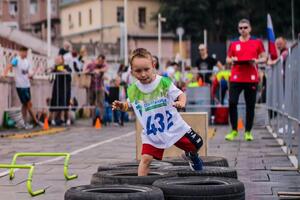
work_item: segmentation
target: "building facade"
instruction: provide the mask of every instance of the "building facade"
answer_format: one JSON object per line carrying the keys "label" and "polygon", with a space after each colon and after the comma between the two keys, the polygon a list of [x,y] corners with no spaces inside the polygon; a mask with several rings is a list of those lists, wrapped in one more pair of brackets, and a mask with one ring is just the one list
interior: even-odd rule
{"label": "building facade", "polygon": [[[47,40],[47,0],[0,0],[0,22],[5,25],[27,32],[43,40]],[[59,0],[51,0],[51,37],[54,44],[58,44],[60,36],[60,30],[59,7]]]}
{"label": "building facade", "polygon": [[[95,54],[99,53],[122,56],[122,46],[124,37],[122,25],[124,27],[124,0],[62,0],[60,5],[61,27],[61,34],[63,39],[69,41],[77,46],[84,45],[94,46],[96,50]],[[143,47],[148,49],[155,55],[157,55],[157,44],[158,38],[157,18],[155,17],[159,9],[159,0],[128,0],[128,21],[127,25],[128,39],[128,46],[129,52],[138,47]],[[173,34],[162,34],[162,44],[163,52],[162,57],[166,59],[174,57],[175,42],[176,36]]]}

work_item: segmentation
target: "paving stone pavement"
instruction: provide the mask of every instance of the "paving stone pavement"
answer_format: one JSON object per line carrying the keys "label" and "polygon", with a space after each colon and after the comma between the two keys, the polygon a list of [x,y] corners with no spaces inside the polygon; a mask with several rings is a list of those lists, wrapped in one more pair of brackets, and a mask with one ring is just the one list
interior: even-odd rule
{"label": "paving stone pavement", "polygon": [[[73,152],[70,162],[70,173],[78,174],[80,178],[66,182],[63,176],[63,159],[49,163],[36,166],[32,182],[33,190],[46,188],[46,193],[42,195],[32,198],[27,192],[26,186],[27,170],[17,170],[15,180],[9,181],[7,176],[0,177],[0,199],[21,200],[35,199],[36,200],[60,200],[64,199],[64,194],[67,189],[74,186],[89,184],[92,174],[96,172],[98,165],[103,164],[124,161],[130,161],[135,159],[135,143],[134,124],[126,124],[125,127],[105,127],[99,130],[85,126],[76,126],[71,128],[64,132],[57,134],[24,139],[14,139],[0,138],[0,163],[10,163],[14,153],[24,151],[29,152]],[[271,136],[266,129],[254,129],[254,136],[255,140],[251,142],[245,142],[242,135],[234,141],[230,142],[224,140],[224,136],[229,130],[229,126],[216,126],[217,132],[212,139],[208,141],[208,154],[223,156],[227,158],[231,166],[237,169],[239,178],[246,186],[246,200],[265,200],[278,199],[277,194],[278,191],[300,191],[300,176],[298,172],[294,171],[283,172],[281,171],[270,171],[271,167],[281,166],[292,167],[291,163]],[[43,162],[53,158],[19,158],[17,163],[22,163]],[[269,155],[274,153],[282,155],[277,157]],[[0,170],[1,175],[5,170]],[[85,147],[94,147],[89,149]]]}
{"label": "paving stone pavement", "polygon": [[[250,142],[244,141],[242,131],[238,138],[231,142],[224,140],[226,133],[230,130],[228,126],[217,126],[217,133],[213,139],[209,141],[208,155],[214,155],[223,156],[227,158],[231,167],[235,168],[238,173],[238,179],[245,184],[246,194],[246,200],[263,200],[280,199],[277,195],[278,191],[300,192],[300,174],[296,171],[272,171],[271,167],[293,167],[292,163],[277,144],[277,142],[266,129],[253,129],[254,141]],[[278,156],[271,156],[275,154]]]}

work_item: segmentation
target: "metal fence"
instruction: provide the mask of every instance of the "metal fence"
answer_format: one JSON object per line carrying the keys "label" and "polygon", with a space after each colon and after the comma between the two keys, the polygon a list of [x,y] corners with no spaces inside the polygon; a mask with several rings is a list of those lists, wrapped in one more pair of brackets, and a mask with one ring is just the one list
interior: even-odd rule
{"label": "metal fence", "polygon": [[[34,110],[39,113],[49,112],[50,109],[63,110],[75,110],[84,109],[84,116],[90,116],[91,112],[90,110],[96,107],[90,103],[90,91],[86,85],[84,87],[82,80],[78,77],[83,77],[85,74],[81,72],[61,73],[57,73],[49,72],[50,70],[47,65],[47,57],[34,54],[29,48],[27,58],[32,67],[30,71],[34,72],[34,78],[31,82],[31,99]],[[20,102],[15,87],[15,83],[13,79],[14,75],[14,70],[8,73],[8,78],[0,78],[0,89],[3,95],[0,98],[0,122],[3,122],[3,112],[15,109],[20,109]],[[2,74],[4,70],[14,57],[18,55],[18,51],[6,48],[0,47],[0,74]],[[105,74],[106,78],[110,79],[115,78],[119,64],[116,62],[109,62],[109,70]],[[77,105],[71,105],[71,101],[75,98]],[[51,100],[55,97],[54,105],[51,105]],[[98,96],[96,96],[94,101],[98,102]]]}
{"label": "metal fence", "polygon": [[300,51],[299,40],[293,47],[289,49],[288,56],[284,59],[282,56],[277,63],[266,69],[267,81],[267,108],[269,112],[268,119],[268,123],[278,138],[279,137],[281,139],[286,147],[286,152],[288,155],[296,157],[298,161],[297,165],[300,170],[300,139],[299,135],[300,115],[300,67],[299,69],[300,61]]}

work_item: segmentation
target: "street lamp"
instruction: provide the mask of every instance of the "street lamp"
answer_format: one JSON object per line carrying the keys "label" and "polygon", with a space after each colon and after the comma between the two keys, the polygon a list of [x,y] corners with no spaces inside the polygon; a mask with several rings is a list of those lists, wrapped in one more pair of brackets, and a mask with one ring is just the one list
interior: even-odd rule
{"label": "street lamp", "polygon": [[160,64],[160,66],[162,66],[161,63],[161,34],[162,30],[161,25],[162,22],[166,22],[166,18],[161,17],[161,13],[159,13],[158,16],[158,60]]}
{"label": "street lamp", "polygon": [[47,58],[48,63],[48,67],[50,67],[50,63],[51,51],[51,0],[47,0],[47,54],[48,60]]}
{"label": "street lamp", "polygon": [[292,28],[292,38],[294,42],[295,38],[295,33],[294,28],[295,30],[294,26],[295,28],[294,17],[294,0],[291,0],[291,14]]}
{"label": "street lamp", "polygon": [[207,31],[205,28],[203,32],[204,37],[203,42],[206,47],[207,45]]}
{"label": "street lamp", "polygon": [[128,66],[128,41],[127,26],[127,15],[128,11],[127,11],[128,9],[127,4],[128,0],[124,0],[124,62],[125,66]]}
{"label": "street lamp", "polygon": [[183,56],[182,51],[182,37],[184,33],[184,29],[182,27],[178,27],[176,30],[176,32],[179,37],[179,52],[180,58],[182,61]]}

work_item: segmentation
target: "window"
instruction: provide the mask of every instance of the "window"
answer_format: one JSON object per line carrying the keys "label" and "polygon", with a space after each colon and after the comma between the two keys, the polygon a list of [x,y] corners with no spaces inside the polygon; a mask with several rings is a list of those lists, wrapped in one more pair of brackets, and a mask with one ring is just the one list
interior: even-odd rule
{"label": "window", "polygon": [[89,9],[89,23],[91,26],[92,22],[92,9]]}
{"label": "window", "polygon": [[38,4],[37,0],[30,0],[30,14],[33,15],[37,13],[38,9]]}
{"label": "window", "polygon": [[138,12],[138,20],[140,27],[143,27],[145,25],[146,21],[146,8],[144,7],[139,7]]}
{"label": "window", "polygon": [[117,7],[117,22],[124,22],[124,7]]}
{"label": "window", "polygon": [[15,16],[17,14],[18,10],[18,5],[16,0],[10,0],[9,3],[9,14],[13,16]]}
{"label": "window", "polygon": [[52,0],[51,3],[51,11],[53,15],[57,15],[57,1],[56,0]]}
{"label": "window", "polygon": [[70,13],[68,16],[69,29],[72,29],[73,28],[72,17]]}
{"label": "window", "polygon": [[3,4],[3,0],[0,0],[0,16],[1,16],[3,11],[2,10],[3,5],[1,4]]}
{"label": "window", "polygon": [[81,17],[81,12],[79,12],[78,15],[78,20],[79,28],[82,24]]}

